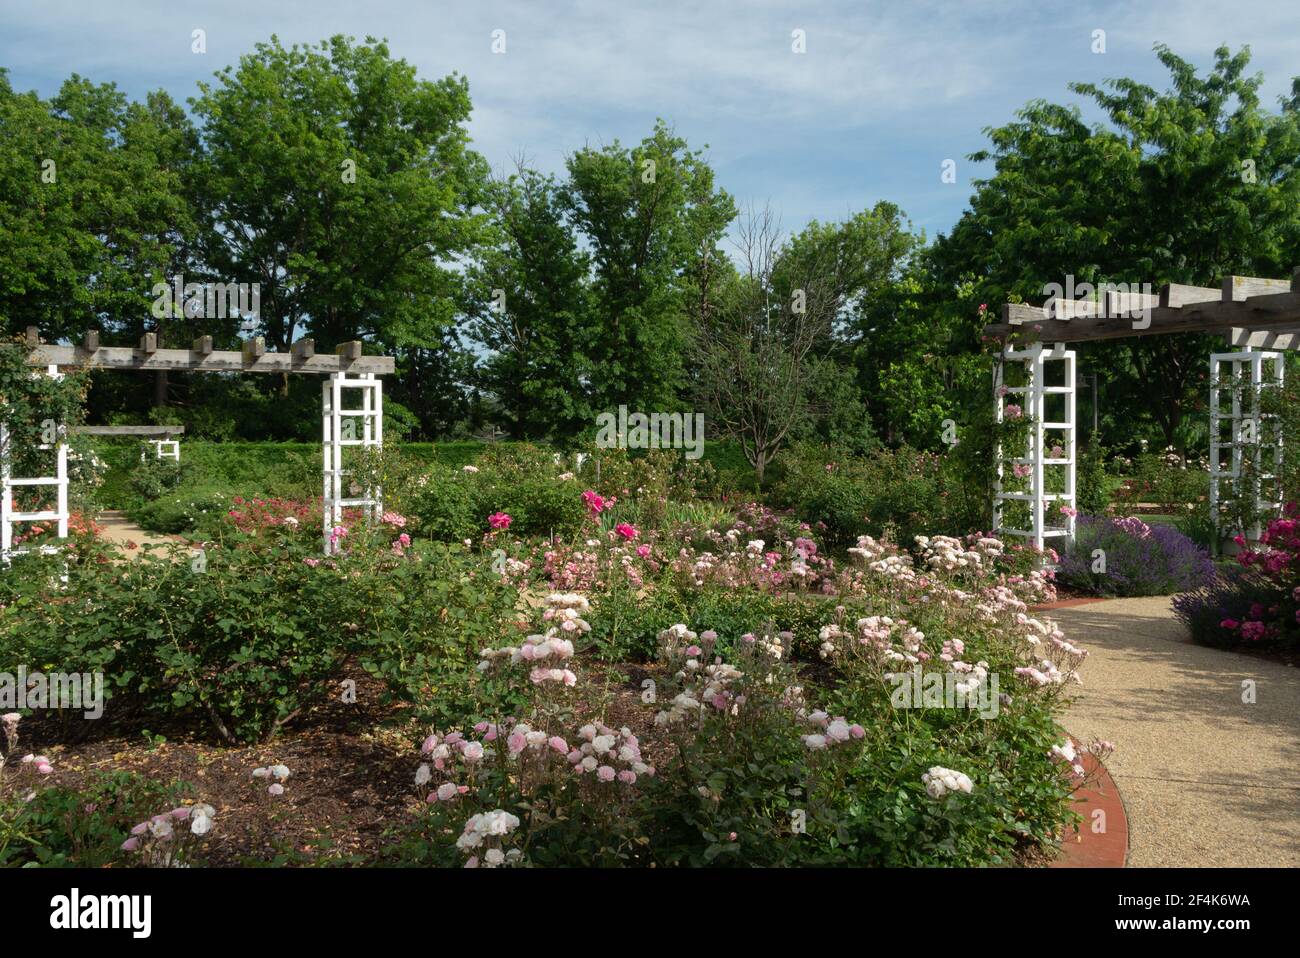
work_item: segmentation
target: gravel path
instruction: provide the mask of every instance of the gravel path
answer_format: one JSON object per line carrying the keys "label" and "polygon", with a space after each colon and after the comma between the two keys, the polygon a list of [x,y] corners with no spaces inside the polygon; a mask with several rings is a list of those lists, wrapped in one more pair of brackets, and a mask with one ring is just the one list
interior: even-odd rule
{"label": "gravel path", "polygon": [[94,521],[103,529],[102,538],[125,548],[131,541],[137,546],[143,546],[147,544],[160,545],[182,541],[177,537],[147,532],[131,521],[121,511],[108,510],[99,512]]}
{"label": "gravel path", "polygon": [[[1064,722],[1076,740],[1108,739],[1118,748],[1107,764],[1124,800],[1130,827],[1130,866],[1300,866],[1300,669],[1264,659],[1192,644],[1183,626],[1173,617],[1168,598],[1118,599],[1045,612],[1060,623],[1068,638],[1091,651],[1081,671],[1084,683]],[[1243,703],[1243,682],[1254,682],[1254,703]]]}

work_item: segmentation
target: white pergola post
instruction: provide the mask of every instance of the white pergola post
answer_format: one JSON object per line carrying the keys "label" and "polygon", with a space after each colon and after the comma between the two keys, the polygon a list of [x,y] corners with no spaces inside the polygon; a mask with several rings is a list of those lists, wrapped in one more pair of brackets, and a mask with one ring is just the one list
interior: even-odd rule
{"label": "white pergola post", "polygon": [[[1220,535],[1220,512],[1222,505],[1245,497],[1249,500],[1255,520],[1243,533],[1249,540],[1258,540],[1262,532],[1259,516],[1268,511],[1281,511],[1280,489],[1265,502],[1263,487],[1264,481],[1276,482],[1281,472],[1283,439],[1276,416],[1262,413],[1260,401],[1264,385],[1280,387],[1284,384],[1284,353],[1258,350],[1248,346],[1243,351],[1211,354],[1210,363],[1210,478],[1209,503],[1215,534],[1213,545],[1217,554]],[[1264,421],[1272,423],[1274,455],[1273,473],[1260,473],[1258,462],[1246,490],[1241,488],[1244,453],[1247,448],[1257,449],[1264,444]],[[1220,391],[1223,387],[1231,391],[1230,411],[1223,412]],[[1229,423],[1228,440],[1223,439],[1222,424]],[[1223,449],[1229,450],[1227,470],[1223,461]],[[1225,378],[1220,374],[1226,365],[1228,385],[1223,385]],[[1242,400],[1243,391],[1247,391],[1246,404]],[[1226,479],[1228,496],[1221,482]],[[1272,365],[1266,374],[1265,364]]]}
{"label": "white pergola post", "polygon": [[[37,444],[37,449],[54,453],[55,475],[51,477],[17,478],[12,476],[11,436],[6,424],[0,422],[0,560],[7,564],[12,556],[27,553],[27,549],[13,547],[14,527],[20,523],[55,522],[58,538],[66,539],[68,535],[68,452],[65,438],[66,424],[57,424],[54,442]],[[17,512],[12,503],[13,489],[23,486],[56,486],[55,509],[30,512]],[[44,374],[56,379],[63,378],[56,365],[49,365]],[[52,554],[58,551],[57,546],[45,545],[40,548],[43,553]]]}
{"label": "white pergola post", "polygon": [[[1051,502],[1064,502],[1074,508],[1076,496],[1077,431],[1075,427],[1077,410],[1075,386],[1076,354],[1058,343],[1049,351],[1040,342],[1022,349],[1006,348],[995,367],[994,380],[995,421],[1004,422],[1005,395],[1020,395],[1023,414],[1033,421],[1025,449],[1007,454],[1000,443],[995,451],[995,474],[993,505],[994,534],[1001,536],[1013,536],[1026,539],[1041,551],[1048,538],[1064,537],[1068,542],[1074,538],[1076,523],[1075,516],[1067,516],[1063,525],[1048,526],[1045,513]],[[1029,505],[1030,520],[1026,529],[1006,528],[1002,503],[1021,500]],[[1005,466],[1029,467],[1029,492],[1004,492]],[[1026,370],[1026,386],[1005,387],[1004,370],[1006,362],[1022,362]],[[1061,443],[1063,456],[1053,458],[1048,454],[1046,433],[1052,430],[1064,432],[1065,436]],[[1047,399],[1050,394],[1064,396],[1062,420],[1047,420]],[[1048,385],[1047,363],[1061,363],[1063,376],[1061,385]],[[1061,492],[1049,492],[1048,469],[1061,469]]]}
{"label": "white pergola post", "polygon": [[[372,372],[350,378],[346,373],[334,373],[322,384],[323,470],[323,548],[326,555],[337,553],[340,546],[331,537],[334,528],[341,524],[345,507],[365,507],[370,521],[376,521],[382,514],[382,487],[366,488],[360,495],[349,495],[344,485],[344,478],[352,474],[352,470],[345,468],[344,449],[348,447],[382,448],[383,430],[383,403],[382,380]],[[362,399],[360,408],[350,409],[344,407],[343,394],[344,390],[360,390]]]}

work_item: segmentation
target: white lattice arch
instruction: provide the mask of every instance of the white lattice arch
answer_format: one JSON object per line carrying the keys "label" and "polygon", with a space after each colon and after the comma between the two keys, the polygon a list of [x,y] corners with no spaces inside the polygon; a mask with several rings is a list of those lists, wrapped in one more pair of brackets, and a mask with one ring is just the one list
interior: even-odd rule
{"label": "white lattice arch", "polygon": [[[343,480],[350,472],[345,466],[344,447],[383,447],[383,396],[381,375],[395,371],[393,357],[364,355],[361,341],[340,344],[333,355],[316,355],[314,340],[300,339],[286,352],[267,352],[262,336],[246,340],[240,351],[214,351],[212,336],[198,336],[191,349],[159,349],[156,333],[145,333],[138,347],[100,346],[98,330],[89,331],[80,345],[42,344],[36,327],[27,328],[28,364],[58,378],[60,367],[123,369],[142,371],[194,371],[328,374],[329,378],[323,385],[323,550],[327,555],[337,550],[330,532],[340,522],[344,507],[362,506],[372,521],[382,515],[382,490],[377,487],[351,492],[344,489]],[[53,477],[13,477],[10,472],[9,430],[0,422],[0,558],[7,563],[11,556],[26,550],[12,548],[16,524],[43,521],[55,522],[60,540],[68,535],[68,492],[66,428],[60,423],[56,442],[39,446],[53,452],[57,470]],[[56,485],[57,508],[25,514],[11,507],[12,490],[19,486]],[[170,439],[154,443],[157,457],[179,459],[179,444]],[[360,408],[344,408],[342,390],[361,390]],[[46,545],[42,551],[55,552],[58,548]]]}
{"label": "white lattice arch", "polygon": [[[55,523],[59,539],[67,538],[69,517],[68,502],[68,452],[65,440],[66,428],[64,424],[54,424],[54,441],[38,443],[36,449],[53,453],[54,476],[37,477],[14,477],[11,473],[12,456],[10,447],[11,437],[7,425],[0,421],[0,560],[7,564],[13,556],[27,553],[28,549],[14,547],[15,529],[42,522]],[[15,488],[52,486],[56,489],[54,509],[23,512],[14,508],[13,497]],[[35,371],[34,376],[46,375],[56,379],[63,378],[56,365],[50,365],[43,371]],[[41,551],[48,554],[58,552],[57,547],[46,545],[41,547]]]}
{"label": "white lattice arch", "polygon": [[[1023,538],[1042,552],[1048,540],[1063,537],[1068,541],[1075,534],[1076,476],[1076,355],[1059,343],[1049,350],[1039,342],[1023,349],[1006,348],[994,370],[995,418],[998,423],[1004,422],[1009,398],[1020,398],[1023,416],[1030,418],[1031,425],[1025,449],[1005,450],[1000,442],[995,451],[995,475],[993,506],[993,531],[996,536]],[[1028,528],[1010,528],[1004,522],[1005,504],[1009,502],[1026,502],[1029,508]],[[1004,487],[1007,466],[1027,472],[1028,492],[1005,492]],[[1008,387],[1003,383],[1006,363],[1021,363],[1025,369],[1025,386]],[[1047,514],[1053,502],[1064,504],[1069,511],[1061,516],[1064,521],[1052,525]],[[1048,420],[1048,396],[1062,396],[1060,419]],[[1052,457],[1047,434],[1054,431],[1061,434],[1060,444],[1063,455]],[[1059,377],[1049,376],[1049,370],[1058,364],[1062,370]],[[1048,385],[1050,378],[1060,378],[1060,384]]]}

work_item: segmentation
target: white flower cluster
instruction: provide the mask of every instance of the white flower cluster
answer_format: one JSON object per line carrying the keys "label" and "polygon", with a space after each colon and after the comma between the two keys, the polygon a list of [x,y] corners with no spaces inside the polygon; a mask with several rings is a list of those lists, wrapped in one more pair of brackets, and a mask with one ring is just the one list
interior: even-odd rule
{"label": "white flower cluster", "polygon": [[1085,770],[1081,762],[1082,756],[1071,739],[1067,738],[1063,744],[1053,746],[1049,751],[1049,756],[1070,765],[1076,775],[1084,776]]}
{"label": "white flower cluster", "polygon": [[612,782],[616,780],[628,785],[635,784],[639,776],[652,776],[656,773],[654,767],[644,762],[637,737],[626,726],[616,731],[601,723],[583,725],[578,734],[583,743],[568,753],[567,758],[577,774],[592,773],[599,782]]}
{"label": "white flower cluster", "polygon": [[277,796],[283,794],[284,790],[282,783],[290,777],[290,769],[281,763],[272,766],[255,768],[251,774],[254,779],[273,780],[267,790],[270,795]]}
{"label": "white flower cluster", "polygon": [[842,716],[833,718],[823,711],[818,710],[801,717],[820,728],[821,732],[800,736],[805,746],[812,750],[820,750],[855,739],[862,739],[866,732],[858,723],[851,724]]}
{"label": "white flower cluster", "polygon": [[931,798],[938,799],[952,792],[972,793],[973,784],[970,778],[963,773],[935,765],[920,777],[925,786],[927,793]]}
{"label": "white flower cluster", "polygon": [[850,556],[864,565],[869,571],[904,582],[913,582],[916,578],[916,573],[910,556],[898,553],[895,547],[883,544],[868,536],[860,536],[857,545],[847,550]]}
{"label": "white flower cluster", "polygon": [[507,646],[497,649],[485,648],[480,651],[479,671],[488,671],[496,661],[508,661],[511,666],[529,662],[535,666],[529,673],[529,679],[535,684],[551,682],[573,687],[578,679],[572,671],[556,664],[572,658],[575,652],[572,640],[564,636],[589,632],[591,627],[581,616],[589,610],[588,600],[581,595],[555,593],[547,598],[548,607],[542,618],[552,624],[545,633],[529,635],[520,646]]}
{"label": "white flower cluster", "polygon": [[[1030,681],[1034,685],[1040,687],[1052,685],[1063,685],[1067,680],[1068,676],[1060,672],[1054,663],[1047,659],[1043,659],[1035,666],[1016,667],[1015,674]],[[1076,674],[1075,679],[1079,681]]]}
{"label": "white flower cluster", "polygon": [[[697,639],[710,646],[716,638],[716,633],[710,630],[699,636],[684,625],[679,623],[659,633],[662,655],[671,662],[685,655],[681,668],[675,675],[676,679],[686,683],[685,688],[672,699],[669,707],[657,713],[654,720],[656,725],[663,726],[675,723],[690,715],[699,715],[705,707],[711,705],[718,711],[735,711],[739,703],[731,686],[744,676],[742,671],[717,659],[712,664],[702,665],[703,648],[697,644]],[[753,636],[747,634],[744,639],[751,642]]]}
{"label": "white flower cluster", "polygon": [[915,540],[922,550],[922,559],[926,566],[945,572],[954,572],[965,569],[980,569],[983,564],[984,554],[980,551],[967,549],[960,539],[942,535],[933,537],[916,536]]}
{"label": "white flower cluster", "polygon": [[837,641],[842,642],[846,635],[838,624],[829,624],[819,629],[819,656],[823,659],[829,659],[837,653]]}
{"label": "white flower cluster", "polygon": [[956,659],[951,664],[951,670],[955,673],[965,676],[954,684],[954,689],[959,705],[963,702],[964,698],[977,692],[987,679],[989,662],[982,660],[973,665]]}
{"label": "white flower cluster", "polygon": [[863,535],[857,541],[857,545],[847,550],[849,555],[865,565],[883,557],[889,552],[888,548],[870,536]]}
{"label": "white flower cluster", "polygon": [[456,841],[456,846],[463,851],[471,852],[483,848],[482,858],[473,854],[466,863],[466,868],[485,867],[499,867],[518,863],[524,857],[519,849],[504,849],[500,847],[504,838],[516,830],[520,824],[519,817],[500,809],[477,814],[466,821],[462,834]]}

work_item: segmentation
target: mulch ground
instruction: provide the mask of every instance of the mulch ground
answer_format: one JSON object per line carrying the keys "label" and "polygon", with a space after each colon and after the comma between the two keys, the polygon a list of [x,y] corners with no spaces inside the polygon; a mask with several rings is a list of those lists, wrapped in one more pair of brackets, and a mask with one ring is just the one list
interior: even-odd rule
{"label": "mulch ground", "polygon": [[[414,819],[429,788],[417,789],[412,778],[420,762],[419,745],[429,728],[394,711],[370,710],[359,703],[378,700],[380,687],[365,675],[355,675],[357,705],[335,701],[299,718],[267,743],[245,746],[220,745],[206,725],[166,727],[142,718],[95,727],[87,740],[67,744],[53,720],[26,719],[21,750],[49,754],[56,770],[47,782],[75,788],[98,772],[128,770],[160,783],[183,782],[190,786],[189,797],[216,808],[216,826],[203,846],[210,866],[336,862],[343,864],[373,863],[396,830]],[[640,702],[644,678],[663,680],[662,670],[654,665],[627,664],[586,671],[593,695],[581,705],[570,736],[585,722],[599,718],[612,727],[630,726],[639,736],[647,762],[662,766],[671,756],[671,746],[655,733],[652,708]],[[292,770],[283,795],[272,797],[250,777],[252,769],[279,763]]]}

